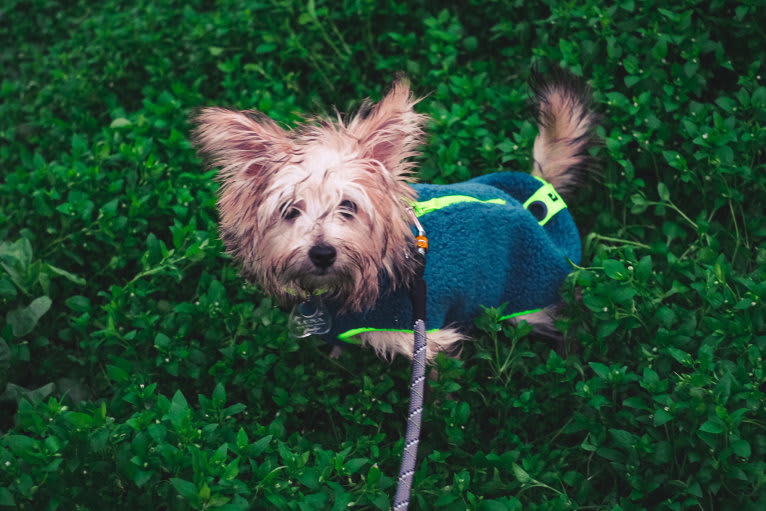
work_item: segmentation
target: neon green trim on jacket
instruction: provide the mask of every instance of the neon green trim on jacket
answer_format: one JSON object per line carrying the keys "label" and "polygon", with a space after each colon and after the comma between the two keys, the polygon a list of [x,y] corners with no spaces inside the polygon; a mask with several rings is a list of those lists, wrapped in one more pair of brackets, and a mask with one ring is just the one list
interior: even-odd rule
{"label": "neon green trim on jacket", "polygon": [[436,197],[426,201],[418,202],[413,203],[413,210],[418,217],[432,212],[458,203],[473,202],[478,202],[488,204],[506,204],[505,199],[496,199],[482,200],[471,196],[453,195]]}
{"label": "neon green trim on jacket", "polygon": [[[361,340],[354,338],[361,334],[371,332],[391,332],[412,333],[414,336],[414,331],[406,329],[383,329],[362,327],[349,330],[340,334],[337,336],[339,340],[353,344],[361,344]],[[427,330],[427,333],[432,333],[437,331],[440,329]]]}
{"label": "neon green trim on jacket", "polygon": [[542,311],[542,309],[531,309],[533,310],[522,311],[503,316],[499,320],[503,321],[517,317]]}
{"label": "neon green trim on jacket", "polygon": [[[376,328],[360,327],[342,333],[337,336],[339,340],[352,344],[361,344],[361,340],[356,337],[362,334],[370,332],[391,332],[410,333],[414,335],[413,330],[403,329],[380,329]],[[533,310],[522,311],[500,317],[500,321],[504,321],[516,317],[541,311],[543,309],[531,309]],[[427,331],[427,334],[434,333],[440,329],[432,329]]]}

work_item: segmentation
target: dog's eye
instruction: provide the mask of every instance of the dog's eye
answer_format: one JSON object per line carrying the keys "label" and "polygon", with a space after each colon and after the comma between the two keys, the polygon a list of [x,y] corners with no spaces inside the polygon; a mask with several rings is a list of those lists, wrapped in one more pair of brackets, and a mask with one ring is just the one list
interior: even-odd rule
{"label": "dog's eye", "polygon": [[344,218],[349,219],[353,218],[353,216],[357,211],[357,205],[353,201],[347,200],[343,200],[340,204],[339,209],[340,213]]}
{"label": "dog's eye", "polygon": [[301,212],[300,211],[300,210],[294,207],[289,207],[291,208],[286,208],[283,214],[283,218],[286,220],[293,220],[299,216]]}

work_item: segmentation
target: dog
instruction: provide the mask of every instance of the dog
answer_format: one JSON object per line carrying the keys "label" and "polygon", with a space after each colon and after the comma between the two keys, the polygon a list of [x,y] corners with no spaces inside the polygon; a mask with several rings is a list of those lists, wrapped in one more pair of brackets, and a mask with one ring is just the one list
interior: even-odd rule
{"label": "dog", "polygon": [[412,211],[427,233],[431,245],[425,269],[429,334],[427,356],[431,363],[438,352],[456,354],[483,306],[505,306],[506,319],[525,320],[540,330],[554,332],[552,311],[560,301],[558,289],[582,255],[578,230],[564,201],[579,183],[590,160],[587,150],[593,141],[597,116],[590,108],[590,89],[569,74],[557,72],[548,81],[536,76],[532,86],[537,105],[539,133],[534,141],[532,173],[507,171],[491,173],[454,185],[415,184],[415,159],[424,140],[427,116],[416,111],[417,100],[405,78],[398,78],[378,104],[365,100],[357,113],[347,118],[312,117],[290,131],[262,113],[207,106],[194,115],[193,143],[211,167],[218,167],[220,231],[226,249],[241,264],[242,272],[287,307],[318,298],[328,314],[321,336],[331,344],[357,343],[370,346],[384,359],[399,354],[412,358],[412,308],[408,292],[421,260],[416,253]]}

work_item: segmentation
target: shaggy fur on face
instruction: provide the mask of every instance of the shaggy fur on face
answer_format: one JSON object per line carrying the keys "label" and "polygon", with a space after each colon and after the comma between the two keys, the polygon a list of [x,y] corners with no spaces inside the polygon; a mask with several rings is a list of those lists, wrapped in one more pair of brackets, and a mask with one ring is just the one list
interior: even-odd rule
{"label": "shaggy fur on face", "polygon": [[241,262],[245,274],[286,305],[320,291],[342,300],[346,310],[359,311],[372,307],[379,292],[379,277],[382,272],[394,286],[407,284],[412,276],[414,263],[409,256],[412,239],[404,210],[415,197],[410,185],[413,157],[422,141],[424,117],[412,109],[417,102],[404,81],[398,81],[378,104],[365,103],[357,115],[348,121],[325,119],[310,120],[291,131],[284,130],[266,116],[253,112],[240,112],[217,108],[203,108],[195,118],[194,142],[212,166],[219,167],[221,229],[223,241],[231,254]]}

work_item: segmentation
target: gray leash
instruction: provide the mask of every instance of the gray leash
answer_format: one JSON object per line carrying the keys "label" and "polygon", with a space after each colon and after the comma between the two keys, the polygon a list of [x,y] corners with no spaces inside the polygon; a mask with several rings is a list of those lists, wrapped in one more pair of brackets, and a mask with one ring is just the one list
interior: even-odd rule
{"label": "gray leash", "polygon": [[408,421],[397,489],[395,496],[393,511],[401,511],[406,510],[409,504],[411,488],[416,460],[422,421],[424,383],[425,379],[426,351],[426,337],[425,324],[422,319],[418,319],[414,326],[414,349]]}
{"label": "gray leash", "polygon": [[394,501],[393,511],[404,511],[408,508],[413,480],[422,421],[424,384],[425,380],[427,341],[425,326],[426,310],[426,286],[424,278],[425,264],[425,256],[428,249],[428,240],[425,236],[425,232],[411,207],[409,211],[412,220],[418,230],[416,241],[420,258],[420,264],[411,288],[411,299],[413,307],[414,339],[411,388],[408,419],[398,483]]}

